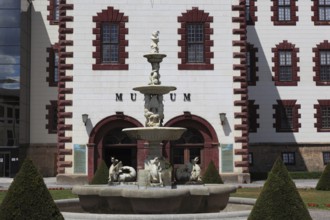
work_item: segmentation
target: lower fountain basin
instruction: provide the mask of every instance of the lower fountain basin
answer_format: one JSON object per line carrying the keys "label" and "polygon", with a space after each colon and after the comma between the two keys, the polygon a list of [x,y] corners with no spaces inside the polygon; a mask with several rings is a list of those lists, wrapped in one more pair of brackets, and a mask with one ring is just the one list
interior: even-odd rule
{"label": "lower fountain basin", "polygon": [[129,128],[123,129],[123,133],[124,131],[128,136],[132,138],[145,140],[152,141],[172,140],[176,140],[180,138],[182,134],[186,131],[186,128],[174,127],[143,127],[139,128]]}
{"label": "lower fountain basin", "polygon": [[187,213],[203,213],[218,212],[224,209],[228,202],[230,193],[236,192],[236,187],[234,186],[219,184],[209,184],[203,185],[179,186],[175,188],[168,188],[154,187],[143,189],[139,189],[138,186],[132,185],[125,185],[113,186],[103,185],[95,186],[97,185],[74,186],[72,190],[73,193],[79,195],[80,204],[83,210],[88,212],[95,213],[120,214],[164,214]]}

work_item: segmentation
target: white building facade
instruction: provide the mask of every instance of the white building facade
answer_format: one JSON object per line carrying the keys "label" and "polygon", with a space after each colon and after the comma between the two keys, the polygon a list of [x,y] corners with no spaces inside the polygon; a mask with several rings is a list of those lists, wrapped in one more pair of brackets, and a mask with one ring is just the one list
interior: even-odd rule
{"label": "white building facade", "polygon": [[[203,171],[212,160],[225,179],[242,182],[249,182],[249,171],[267,172],[277,156],[281,156],[292,170],[322,171],[330,150],[328,134],[330,130],[330,96],[327,92],[330,84],[330,48],[327,42],[330,7],[317,1],[247,1],[237,0],[219,1],[205,0],[201,1],[179,0],[174,1],[146,0],[85,1],[81,0],[34,0],[31,4],[31,44],[30,139],[29,154],[47,175],[57,175],[59,182],[80,178],[92,177],[99,163],[104,159],[109,166],[111,155],[118,158],[126,164],[142,170],[149,144],[141,140],[132,140],[120,131],[124,128],[144,126],[145,120],[143,113],[143,95],[133,91],[133,87],[147,85],[151,69],[150,65],[143,56],[150,51],[150,36],[153,31],[160,31],[160,52],[168,55],[161,64],[160,71],[162,85],[176,86],[177,90],[164,96],[164,126],[183,127],[189,129],[179,141],[162,143],[164,156],[175,167],[188,162],[196,156],[200,157]],[[222,121],[219,113],[226,113]],[[82,115],[86,117],[86,121],[82,121]]]}

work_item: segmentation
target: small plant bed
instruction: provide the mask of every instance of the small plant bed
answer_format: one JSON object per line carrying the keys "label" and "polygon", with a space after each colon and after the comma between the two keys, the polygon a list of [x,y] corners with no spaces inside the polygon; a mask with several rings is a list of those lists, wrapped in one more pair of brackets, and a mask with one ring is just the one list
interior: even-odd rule
{"label": "small plant bed", "polygon": [[[308,208],[316,208],[321,209],[330,210],[330,191],[320,191],[313,189],[298,189],[298,191],[304,202]],[[258,198],[259,195],[262,189],[263,188],[239,188],[236,193],[231,194],[232,197],[255,198]]]}
{"label": "small plant bed", "polygon": [[[78,196],[74,194],[72,194],[71,189],[61,189],[57,188],[55,189],[49,189],[51,195],[54,200],[64,199],[77,198]],[[1,204],[7,192],[6,190],[2,190],[1,192],[0,190],[0,204]]]}

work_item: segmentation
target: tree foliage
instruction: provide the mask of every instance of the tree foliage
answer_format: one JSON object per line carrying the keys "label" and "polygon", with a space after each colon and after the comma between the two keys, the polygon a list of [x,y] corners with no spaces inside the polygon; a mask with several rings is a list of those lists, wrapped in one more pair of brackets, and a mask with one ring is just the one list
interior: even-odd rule
{"label": "tree foliage", "polygon": [[108,183],[109,171],[109,170],[104,160],[102,160],[98,167],[92,180],[90,184],[106,184]]}
{"label": "tree foliage", "polygon": [[208,166],[203,176],[202,177],[203,183],[210,184],[223,184],[222,178],[221,177],[218,171],[215,166],[213,161],[211,161]]}
{"label": "tree foliage", "polygon": [[316,188],[317,190],[330,191],[330,163],[328,163],[323,172],[317,184]]}
{"label": "tree foliage", "polygon": [[50,194],[43,180],[42,176],[34,165],[30,159],[25,159],[20,169],[9,188],[7,193],[0,207],[0,219],[4,220],[21,219],[64,219],[58,208],[55,203]]}
{"label": "tree foliage", "polygon": [[291,179],[287,170],[285,166],[279,157],[275,162],[272,169],[256,202],[249,216],[248,220],[287,219],[293,219],[308,220],[312,219],[307,209],[300,196],[294,183]]}

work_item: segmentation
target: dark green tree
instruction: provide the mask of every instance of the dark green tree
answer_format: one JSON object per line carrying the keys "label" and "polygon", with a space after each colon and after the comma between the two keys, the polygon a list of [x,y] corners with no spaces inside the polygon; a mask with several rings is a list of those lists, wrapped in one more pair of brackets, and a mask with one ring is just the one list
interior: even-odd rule
{"label": "dark green tree", "polygon": [[275,162],[272,169],[256,202],[249,216],[248,220],[270,220],[279,219],[277,220],[288,219],[310,220],[312,219],[305,205],[302,200],[294,183],[290,177],[287,169],[279,157]]}
{"label": "dark green tree", "polygon": [[23,219],[64,219],[58,208],[55,203],[50,194],[43,180],[42,176],[34,165],[30,159],[25,159],[20,169],[9,188],[7,193],[0,207],[0,219],[4,220]]}
{"label": "dark green tree", "polygon": [[223,184],[222,178],[221,177],[218,171],[215,166],[213,161],[211,161],[208,166],[203,176],[202,177],[203,183],[208,184]]}
{"label": "dark green tree", "polygon": [[102,160],[97,169],[93,178],[90,183],[91,184],[107,184],[108,182],[109,170],[104,160]]}
{"label": "dark green tree", "polygon": [[317,190],[330,191],[330,163],[328,163],[323,172],[317,184],[316,188]]}

